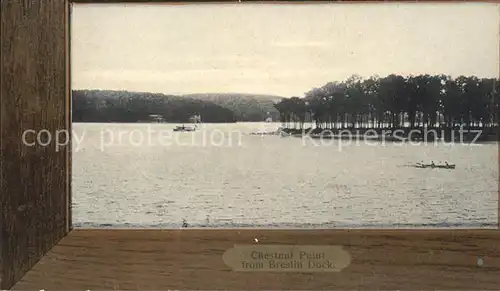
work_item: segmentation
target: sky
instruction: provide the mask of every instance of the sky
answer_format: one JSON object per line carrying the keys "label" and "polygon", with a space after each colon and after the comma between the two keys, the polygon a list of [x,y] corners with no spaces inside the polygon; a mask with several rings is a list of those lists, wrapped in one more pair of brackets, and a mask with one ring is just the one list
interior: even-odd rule
{"label": "sky", "polygon": [[367,78],[373,75],[384,76],[390,74],[445,74],[455,77],[461,75],[484,77],[498,77],[500,73],[500,3],[436,3],[292,4],[252,4],[246,3],[212,4],[73,4],[71,20],[71,76],[73,89],[103,89],[178,94],[227,92],[277,95],[286,97],[301,96],[312,88],[321,86],[331,81],[342,81],[354,74]]}

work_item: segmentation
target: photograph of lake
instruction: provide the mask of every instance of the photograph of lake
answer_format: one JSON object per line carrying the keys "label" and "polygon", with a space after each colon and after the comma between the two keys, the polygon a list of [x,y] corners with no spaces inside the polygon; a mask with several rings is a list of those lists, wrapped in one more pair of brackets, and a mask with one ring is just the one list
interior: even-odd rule
{"label": "photograph of lake", "polygon": [[228,4],[73,4],[71,11],[72,157],[72,221],[76,228],[497,228],[499,205],[500,29],[500,5],[493,3],[452,3],[342,4],[334,3],[278,4],[236,3]]}

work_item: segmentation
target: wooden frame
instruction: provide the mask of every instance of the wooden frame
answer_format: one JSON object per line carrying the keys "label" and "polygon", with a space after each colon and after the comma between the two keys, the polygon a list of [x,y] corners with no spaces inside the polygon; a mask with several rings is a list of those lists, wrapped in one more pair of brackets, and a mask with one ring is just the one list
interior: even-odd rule
{"label": "wooden frame", "polygon": [[[1,236],[0,281],[1,289],[152,289],[371,289],[498,289],[500,285],[500,232],[496,230],[239,230],[71,230],[70,146],[56,152],[53,147],[25,146],[20,142],[21,133],[27,128],[55,130],[71,129],[69,94],[69,2],[65,0],[8,0],[1,3],[2,32],[1,113],[1,175],[2,211],[0,215]],[[261,244],[294,244],[339,245],[349,252],[352,259],[350,265],[340,273],[305,273],[233,272],[222,261],[222,254],[236,244],[252,244],[256,236]],[[136,1],[76,0],[75,2],[151,2]]]}

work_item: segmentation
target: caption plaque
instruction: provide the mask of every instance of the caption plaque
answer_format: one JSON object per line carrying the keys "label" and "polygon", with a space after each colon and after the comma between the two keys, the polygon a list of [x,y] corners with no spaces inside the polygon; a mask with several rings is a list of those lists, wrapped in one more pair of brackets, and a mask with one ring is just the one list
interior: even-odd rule
{"label": "caption plaque", "polygon": [[234,271],[259,272],[257,271],[274,272],[340,272],[350,264],[351,260],[350,254],[340,246],[310,245],[263,245],[256,244],[252,245],[236,245],[224,253],[223,258],[224,263]]}

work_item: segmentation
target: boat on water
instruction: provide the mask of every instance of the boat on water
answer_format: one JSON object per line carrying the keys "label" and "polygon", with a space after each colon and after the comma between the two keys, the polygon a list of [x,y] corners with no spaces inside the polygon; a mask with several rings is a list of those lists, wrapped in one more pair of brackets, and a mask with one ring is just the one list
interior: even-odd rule
{"label": "boat on water", "polygon": [[173,131],[178,132],[191,132],[196,130],[196,126],[192,127],[187,127],[183,125],[182,126],[178,126],[173,129]]}
{"label": "boat on water", "polygon": [[197,114],[198,115],[193,115],[188,118],[190,119],[188,119],[190,123],[194,124],[194,126],[186,126],[183,124],[182,126],[178,126],[173,129],[173,131],[178,132],[191,132],[195,131],[198,127],[197,124],[201,124],[201,115]]}
{"label": "boat on water", "polygon": [[282,137],[291,137],[292,135],[293,134],[289,133],[281,131],[280,133],[279,131],[279,135]]}
{"label": "boat on water", "polygon": [[428,168],[435,169],[433,168],[450,169],[455,169],[456,165],[454,164],[437,165],[433,164],[424,164],[418,163],[413,167],[420,168]]}
{"label": "boat on water", "polygon": [[285,131],[284,132],[284,128],[280,127],[273,133],[276,135],[278,135],[282,137],[288,137],[292,136],[292,134]]}

